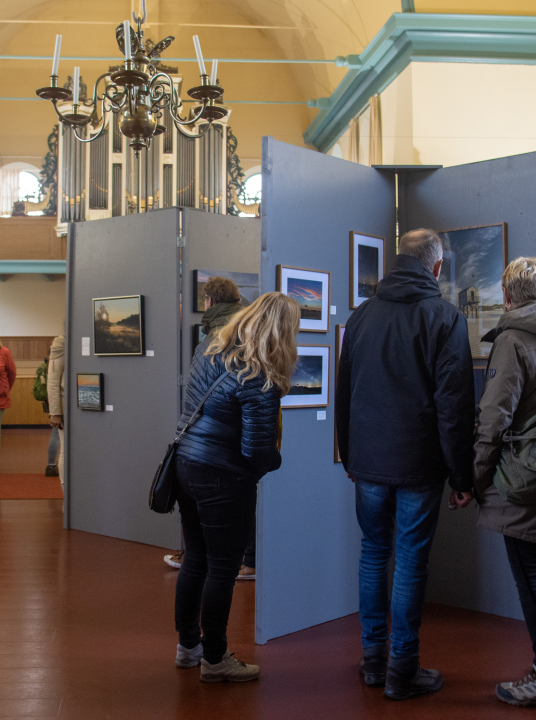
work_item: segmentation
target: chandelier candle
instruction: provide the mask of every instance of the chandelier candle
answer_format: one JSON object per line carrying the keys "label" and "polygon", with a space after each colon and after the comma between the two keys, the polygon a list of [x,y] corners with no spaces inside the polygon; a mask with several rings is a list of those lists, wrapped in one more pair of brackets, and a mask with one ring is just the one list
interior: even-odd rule
{"label": "chandelier candle", "polygon": [[201,75],[207,75],[206,71],[199,40],[198,36],[194,34],[193,38],[195,50],[198,62]]}
{"label": "chandelier candle", "polygon": [[56,41],[53,61],[52,70],[52,76],[57,76],[58,74],[60,55],[62,36],[58,34],[56,37]]}
{"label": "chandelier candle", "polygon": [[79,89],[80,69],[77,65],[74,69],[73,88],[73,105],[79,105]]}
{"label": "chandelier candle", "polygon": [[127,19],[124,22],[124,37],[125,55],[125,59],[127,62],[132,60],[132,54],[130,38],[130,23]]}
{"label": "chandelier candle", "polygon": [[212,65],[210,80],[210,85],[216,85],[217,77],[218,60],[214,58]]}

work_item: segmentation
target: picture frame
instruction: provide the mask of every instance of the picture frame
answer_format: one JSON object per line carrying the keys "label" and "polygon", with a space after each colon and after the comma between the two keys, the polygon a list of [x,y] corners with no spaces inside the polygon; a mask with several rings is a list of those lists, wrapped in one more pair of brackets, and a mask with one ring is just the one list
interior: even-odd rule
{"label": "picture frame", "polygon": [[140,356],[144,354],[144,295],[110,296],[111,297],[92,298],[94,341],[94,354],[98,356]]}
{"label": "picture frame", "polygon": [[237,286],[241,296],[250,304],[260,296],[260,276],[256,273],[251,273],[221,270],[216,270],[212,271],[208,270],[197,269],[193,271],[193,312],[205,312],[204,300],[205,296],[204,288],[211,277],[221,277],[232,280]]}
{"label": "picture frame", "polygon": [[378,283],[382,280],[385,273],[385,237],[375,236],[355,231],[350,231],[350,270],[349,293],[349,309],[354,309],[368,299],[375,295]]}
{"label": "picture frame", "polygon": [[300,305],[301,316],[299,330],[303,332],[313,332],[328,333],[330,326],[330,297],[331,273],[327,271],[316,270],[282,265],[276,265],[276,290],[296,300]]}
{"label": "picture frame", "polygon": [[202,324],[194,324],[192,327],[192,356],[193,356],[198,345],[205,340],[207,336],[202,331]]}
{"label": "picture frame", "polygon": [[[335,327],[335,383],[337,382],[338,370],[345,330],[345,325],[337,324]],[[342,463],[339,451],[337,436],[336,417],[334,423],[334,463]]]}
{"label": "picture frame", "polygon": [[77,407],[82,410],[97,411],[104,411],[104,373],[77,373]]}
{"label": "picture frame", "polygon": [[291,388],[289,394],[281,399],[281,405],[282,409],[299,408],[310,408],[325,407],[329,405],[330,363],[331,346],[327,345],[298,345],[298,361],[291,378]]}
{"label": "picture frame", "polygon": [[501,277],[508,262],[508,227],[505,221],[493,224],[438,231],[443,245],[443,263],[438,281],[442,297],[456,306],[464,315],[467,321],[472,357],[474,361],[487,361],[491,348],[491,343],[481,343],[481,337],[494,328],[504,312]]}

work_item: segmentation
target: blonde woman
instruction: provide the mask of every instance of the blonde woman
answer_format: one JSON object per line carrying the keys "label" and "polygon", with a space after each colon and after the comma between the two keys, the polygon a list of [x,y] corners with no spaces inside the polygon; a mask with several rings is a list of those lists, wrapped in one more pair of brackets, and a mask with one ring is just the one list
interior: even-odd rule
{"label": "blonde woman", "polygon": [[226,633],[235,579],[240,568],[255,516],[257,484],[262,476],[281,467],[281,457],[276,445],[279,430],[280,398],[289,392],[291,373],[297,358],[296,339],[300,316],[299,304],[282,294],[274,292],[263,295],[251,305],[232,317],[212,340],[208,339],[196,348],[186,392],[185,409],[177,430],[182,430],[209,389],[221,378],[205,401],[202,411],[183,436],[177,451],[178,500],[185,543],[185,554],[177,582],[175,615],[179,641],[176,663],[179,667],[191,667],[201,664],[201,680],[207,682],[244,682],[258,677],[260,668],[237,661],[228,653]]}

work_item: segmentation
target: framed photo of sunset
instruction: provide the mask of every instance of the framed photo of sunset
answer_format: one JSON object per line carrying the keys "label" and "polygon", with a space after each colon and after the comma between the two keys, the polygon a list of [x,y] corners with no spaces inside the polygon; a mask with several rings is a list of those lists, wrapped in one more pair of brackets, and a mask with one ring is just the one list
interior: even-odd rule
{"label": "framed photo of sunset", "polygon": [[300,331],[329,333],[330,311],[330,272],[278,265],[276,269],[276,289],[297,301],[300,306]]}

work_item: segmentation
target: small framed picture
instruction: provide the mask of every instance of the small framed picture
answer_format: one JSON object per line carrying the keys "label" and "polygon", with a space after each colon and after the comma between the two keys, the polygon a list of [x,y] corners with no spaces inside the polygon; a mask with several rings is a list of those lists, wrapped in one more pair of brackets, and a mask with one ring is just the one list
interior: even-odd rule
{"label": "small framed picture", "polygon": [[87,374],[77,373],[77,407],[83,410],[104,411],[104,377],[103,373],[97,373]]}
{"label": "small framed picture", "polygon": [[196,347],[202,342],[206,339],[207,335],[202,332],[202,324],[194,324],[192,328],[192,357],[195,352]]}
{"label": "small framed picture", "polygon": [[291,267],[278,265],[276,269],[276,290],[296,300],[300,306],[301,317],[299,331],[318,332],[328,332],[330,317],[330,272]]}
{"label": "small framed picture", "polygon": [[143,355],[143,331],[144,327],[143,308],[143,295],[138,295],[101,298],[93,299],[94,345],[94,355]]}
{"label": "small framed picture", "polygon": [[288,408],[324,407],[329,405],[330,352],[330,346],[315,346],[302,345],[298,346],[298,359],[291,380],[291,387],[289,393],[281,399],[281,405],[283,409]]}
{"label": "small framed picture", "polygon": [[384,238],[356,232],[350,232],[350,288],[349,305],[351,309],[357,308],[363,302],[376,294],[377,287],[385,272]]}
{"label": "small framed picture", "polygon": [[[338,370],[345,330],[345,326],[337,324],[335,328],[335,336],[336,340],[335,353],[335,383],[337,380]],[[334,462],[340,463],[341,461],[338,445],[337,436],[336,424],[335,422],[334,439]]]}

